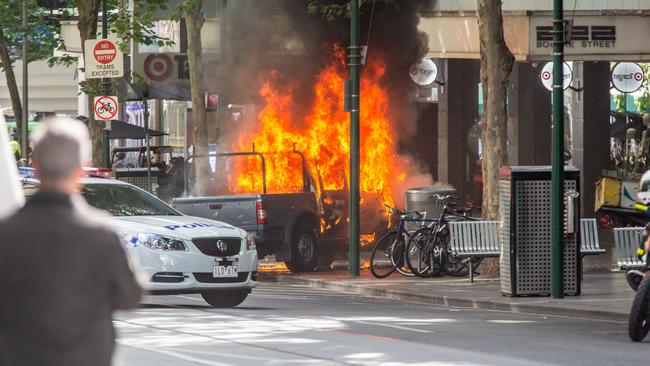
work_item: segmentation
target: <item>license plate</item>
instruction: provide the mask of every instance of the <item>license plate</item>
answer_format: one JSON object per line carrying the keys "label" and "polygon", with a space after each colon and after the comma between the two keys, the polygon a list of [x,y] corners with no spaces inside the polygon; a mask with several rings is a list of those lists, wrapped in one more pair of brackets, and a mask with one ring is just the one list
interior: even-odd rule
{"label": "license plate", "polygon": [[238,277],[237,266],[214,266],[213,269],[213,277],[216,278],[227,278]]}

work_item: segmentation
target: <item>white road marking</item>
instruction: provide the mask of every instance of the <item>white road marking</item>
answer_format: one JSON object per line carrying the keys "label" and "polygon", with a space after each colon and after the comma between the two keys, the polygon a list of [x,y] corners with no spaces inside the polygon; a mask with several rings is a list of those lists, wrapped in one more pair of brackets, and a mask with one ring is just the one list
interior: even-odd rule
{"label": "white road marking", "polygon": [[392,324],[388,324],[378,323],[366,321],[357,321],[359,320],[355,321],[354,322],[362,324],[371,325],[381,326],[391,328],[402,330],[404,330],[421,333],[435,333],[432,331],[425,330],[401,326]]}
{"label": "white road marking", "polygon": [[487,320],[485,321],[489,323],[504,324],[516,324],[533,323],[537,323],[537,321],[531,320]]}
{"label": "white road marking", "polygon": [[375,321],[371,321],[372,318],[349,318],[326,317],[322,317],[324,318],[339,321],[349,321],[360,324],[379,326],[391,328],[396,329],[409,331],[421,333],[435,333],[432,331],[414,328],[398,325],[392,324],[388,324]]}

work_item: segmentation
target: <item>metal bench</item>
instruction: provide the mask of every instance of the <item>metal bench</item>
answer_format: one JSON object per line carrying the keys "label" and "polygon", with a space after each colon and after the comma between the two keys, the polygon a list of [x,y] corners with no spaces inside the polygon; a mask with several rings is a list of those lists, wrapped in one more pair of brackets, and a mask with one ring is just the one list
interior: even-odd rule
{"label": "metal bench", "polygon": [[456,222],[449,222],[450,241],[449,246],[452,253],[456,256],[469,259],[469,279],[472,284],[474,280],[474,270],[471,258],[496,257],[500,257],[499,229],[500,221],[458,221]]}
{"label": "metal bench", "polygon": [[620,270],[639,269],[643,269],[644,265],[642,261],[638,259],[636,252],[639,244],[642,240],[643,227],[632,227],[630,228],[614,228],[614,237],[617,254],[617,263]]}
{"label": "metal bench", "polygon": [[600,245],[598,236],[597,225],[596,219],[590,218],[592,219],[580,219],[580,230],[581,238],[580,255],[583,257],[587,255],[596,255],[605,253],[607,250],[600,248]]}

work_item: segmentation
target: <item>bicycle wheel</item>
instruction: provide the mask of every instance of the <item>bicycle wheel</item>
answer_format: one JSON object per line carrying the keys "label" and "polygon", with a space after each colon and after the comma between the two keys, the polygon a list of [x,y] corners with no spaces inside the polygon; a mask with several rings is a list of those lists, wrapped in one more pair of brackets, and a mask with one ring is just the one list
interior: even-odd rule
{"label": "bicycle wheel", "polygon": [[412,236],[407,245],[405,258],[408,267],[412,273],[419,277],[427,278],[435,276],[439,274],[443,268],[444,264],[444,256],[442,253],[442,249],[436,242],[435,227],[433,228],[423,228],[419,230]]}
{"label": "bicycle wheel", "polygon": [[390,231],[382,236],[375,245],[372,252],[370,260],[370,270],[374,277],[379,278],[383,278],[387,277],[395,271],[396,267],[396,263],[399,259],[396,260],[395,256],[403,257],[404,240],[403,239],[398,231]]}
{"label": "bicycle wheel", "polygon": [[401,239],[395,245],[392,258],[396,271],[405,276],[411,277],[416,275],[410,271],[407,264],[405,259],[406,247],[406,242],[403,235]]}
{"label": "bicycle wheel", "polygon": [[650,291],[650,278],[644,278],[639,287],[635,296],[630,313],[628,324],[628,334],[631,340],[635,342],[639,342],[643,340],[650,331],[650,321],[648,311]]}

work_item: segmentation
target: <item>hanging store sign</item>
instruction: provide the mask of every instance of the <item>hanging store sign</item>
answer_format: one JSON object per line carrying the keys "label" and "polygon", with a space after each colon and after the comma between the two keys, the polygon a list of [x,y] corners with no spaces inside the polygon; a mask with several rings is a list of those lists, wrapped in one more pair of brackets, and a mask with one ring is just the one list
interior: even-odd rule
{"label": "hanging store sign", "polygon": [[[547,62],[544,66],[541,72],[540,76],[542,83],[547,90],[552,91],[553,89],[553,62]],[[572,69],[565,61],[563,64],[563,89],[566,90],[571,84],[573,77]]]}
{"label": "hanging store sign", "polygon": [[187,54],[144,54],[135,52],[132,57],[133,67],[133,72],[143,77],[148,83],[149,87],[150,97],[154,99],[183,100],[191,100],[189,86],[189,67]]}
{"label": "hanging store sign", "polygon": [[619,62],[614,67],[611,74],[612,82],[613,86],[619,91],[623,93],[632,93],[638,90],[643,85],[644,79],[644,74],[640,65],[636,63],[626,62]]}
{"label": "hanging store sign", "polygon": [[423,86],[427,86],[432,84],[436,79],[438,74],[438,70],[437,66],[434,61],[429,58],[422,58],[420,61],[412,65],[410,69],[410,76],[413,81],[418,85]]}
{"label": "hanging store sign", "polygon": [[218,92],[214,91],[210,91],[206,92],[206,110],[211,111],[216,111],[218,106],[219,100],[219,96]]}

